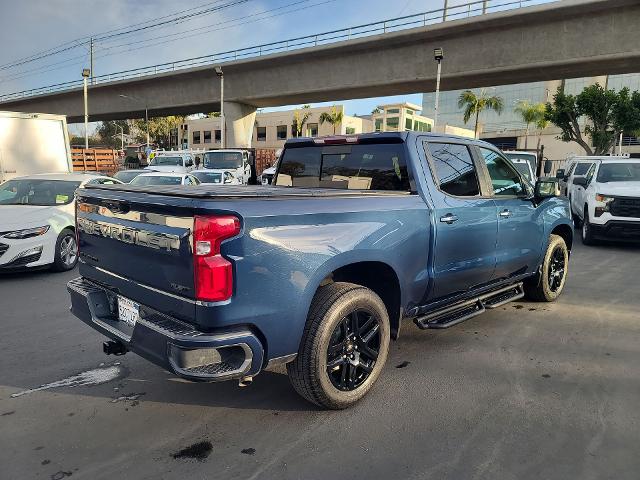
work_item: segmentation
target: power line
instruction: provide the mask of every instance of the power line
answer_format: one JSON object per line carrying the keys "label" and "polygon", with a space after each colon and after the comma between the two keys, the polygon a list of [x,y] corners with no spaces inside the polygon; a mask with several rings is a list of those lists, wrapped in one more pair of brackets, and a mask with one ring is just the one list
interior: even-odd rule
{"label": "power line", "polygon": [[[0,66],[0,71],[12,68],[39,60],[71,50],[83,45],[93,37],[95,39],[106,39],[125,35],[146,29],[157,28],[174,22],[181,23],[197,17],[198,16],[212,13],[244,3],[254,0],[233,0],[226,4],[211,7],[226,0],[218,0],[212,2],[164,16],[155,18],[147,21],[103,32],[96,35],[82,37],[34,54],[29,56],[18,59]],[[195,13],[187,13],[204,7],[210,7]]]}

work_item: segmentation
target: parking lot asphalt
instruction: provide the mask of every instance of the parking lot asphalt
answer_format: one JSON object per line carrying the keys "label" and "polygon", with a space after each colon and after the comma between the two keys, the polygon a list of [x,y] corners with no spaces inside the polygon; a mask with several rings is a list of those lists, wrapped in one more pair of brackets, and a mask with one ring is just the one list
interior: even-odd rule
{"label": "parking lot asphalt", "polygon": [[347,411],[320,411],[297,396],[283,373],[261,373],[247,389],[233,382],[219,384],[187,383],[134,355],[107,357],[101,353],[102,337],[69,314],[65,283],[78,274],[29,273],[0,276],[0,444],[0,478],[156,479],[160,478],[281,479],[638,479],[640,467],[640,248],[617,246],[583,247],[578,240],[574,246],[565,293],[556,304],[515,302],[443,331],[422,331],[405,322],[399,341],[392,343],[389,360],[377,385],[361,403]]}

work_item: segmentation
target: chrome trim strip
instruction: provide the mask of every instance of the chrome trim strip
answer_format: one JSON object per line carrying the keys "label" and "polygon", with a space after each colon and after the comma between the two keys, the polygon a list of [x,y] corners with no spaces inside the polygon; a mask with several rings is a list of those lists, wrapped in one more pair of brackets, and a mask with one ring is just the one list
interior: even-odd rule
{"label": "chrome trim strip", "polygon": [[[175,299],[183,301],[192,304],[206,304],[206,302],[201,302],[197,301],[184,297],[179,296],[144,284],[137,282],[100,267],[94,266],[97,270],[101,272],[119,279],[129,283],[131,283],[151,291],[165,295]],[[223,303],[224,302],[220,302],[215,305]]]}

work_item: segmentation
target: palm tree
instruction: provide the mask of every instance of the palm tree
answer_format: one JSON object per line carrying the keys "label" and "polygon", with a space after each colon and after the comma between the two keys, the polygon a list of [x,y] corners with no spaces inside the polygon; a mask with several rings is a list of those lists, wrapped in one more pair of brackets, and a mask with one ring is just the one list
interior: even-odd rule
{"label": "palm tree", "polygon": [[295,129],[295,136],[299,137],[303,136],[303,132],[304,126],[308,120],[311,115],[310,110],[311,106],[307,104],[302,106],[300,110],[296,110],[294,113],[294,118],[293,125]]}
{"label": "palm tree", "polygon": [[532,103],[527,100],[522,100],[517,103],[515,110],[514,108],[515,113],[519,114],[522,119],[526,124],[525,143],[525,149],[528,149],[528,140],[530,125],[535,124],[538,129],[542,130],[546,127],[548,123],[545,119],[545,105],[542,103]]}
{"label": "palm tree", "polygon": [[374,108],[371,113],[372,115],[379,114],[383,112],[382,108],[379,106],[378,106]]}
{"label": "palm tree", "polygon": [[319,119],[319,123],[324,125],[325,121],[333,126],[333,134],[336,135],[336,126],[342,122],[343,118],[343,111],[338,109],[334,106],[330,108],[330,112],[324,112],[320,115]]}
{"label": "palm tree", "polygon": [[479,117],[480,113],[487,109],[493,110],[499,114],[503,111],[503,100],[501,97],[495,96],[488,97],[485,90],[483,89],[478,96],[472,90],[467,90],[461,93],[458,100],[458,104],[459,108],[464,108],[464,118],[465,125],[474,114],[475,116],[475,138],[478,138],[478,133]]}

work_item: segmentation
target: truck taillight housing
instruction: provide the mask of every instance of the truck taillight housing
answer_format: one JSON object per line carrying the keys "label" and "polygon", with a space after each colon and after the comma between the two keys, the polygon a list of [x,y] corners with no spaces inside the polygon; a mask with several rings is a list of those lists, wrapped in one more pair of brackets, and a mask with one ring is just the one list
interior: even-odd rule
{"label": "truck taillight housing", "polygon": [[195,216],[194,221],[193,240],[194,274],[195,296],[197,300],[208,301],[223,301],[229,299],[233,292],[233,265],[221,255],[220,250],[223,241],[239,234],[241,229],[239,219],[234,216]]}

